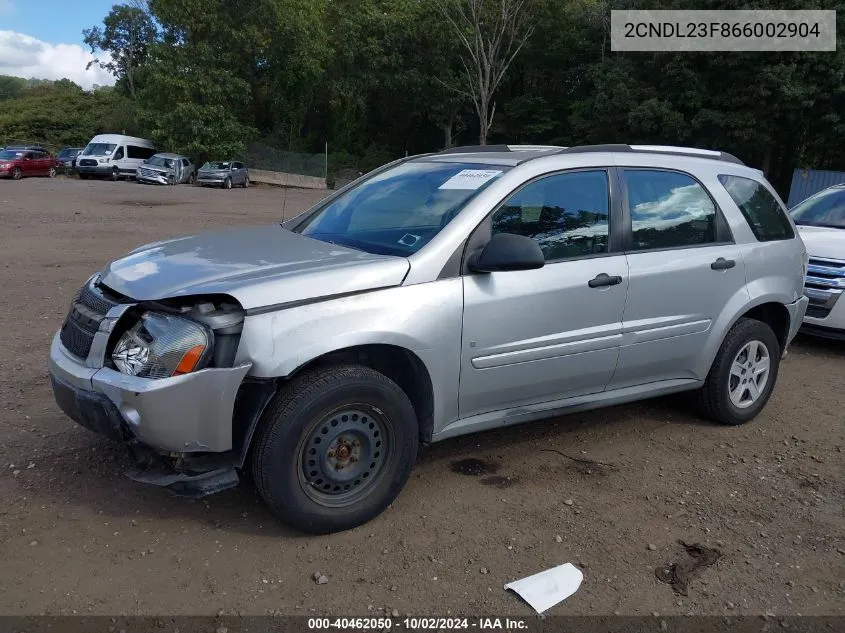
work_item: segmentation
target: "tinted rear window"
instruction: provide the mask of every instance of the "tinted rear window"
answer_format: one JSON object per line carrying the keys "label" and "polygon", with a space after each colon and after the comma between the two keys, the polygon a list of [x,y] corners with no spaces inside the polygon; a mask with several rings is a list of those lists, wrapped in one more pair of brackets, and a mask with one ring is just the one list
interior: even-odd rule
{"label": "tinted rear window", "polygon": [[758,241],[768,241],[790,239],[794,238],[794,230],[783,208],[777,200],[762,183],[752,179],[730,175],[719,175],[719,180],[741,211]]}

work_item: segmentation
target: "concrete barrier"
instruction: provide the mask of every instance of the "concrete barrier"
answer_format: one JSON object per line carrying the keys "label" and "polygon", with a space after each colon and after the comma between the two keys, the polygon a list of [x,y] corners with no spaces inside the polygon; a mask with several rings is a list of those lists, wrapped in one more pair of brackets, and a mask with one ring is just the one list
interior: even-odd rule
{"label": "concrete barrier", "polygon": [[251,182],[270,184],[280,186],[301,188],[326,190],[327,186],[324,178],[279,172],[254,169],[250,168],[249,173]]}

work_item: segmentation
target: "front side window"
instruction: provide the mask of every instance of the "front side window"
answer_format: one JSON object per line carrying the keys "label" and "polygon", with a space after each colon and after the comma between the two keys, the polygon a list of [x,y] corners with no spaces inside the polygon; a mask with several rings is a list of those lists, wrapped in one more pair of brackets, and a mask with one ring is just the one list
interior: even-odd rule
{"label": "front side window", "polygon": [[406,256],[417,252],[445,227],[463,208],[472,199],[509,169],[505,166],[416,160],[392,167],[367,179],[345,192],[309,216],[292,230],[312,238],[377,254]]}
{"label": "front side window", "polygon": [[113,160],[119,160],[124,158],[124,149],[121,145],[121,147],[118,147],[113,157]]}
{"label": "front side window", "polygon": [[243,168],[243,164],[239,162],[235,162],[233,165],[233,167],[235,170],[239,170]]}
{"label": "front side window", "polygon": [[190,163],[188,159],[182,159],[182,166],[187,167],[191,164]]}
{"label": "front side window", "polygon": [[720,175],[718,178],[740,210],[758,241],[767,241],[789,239],[794,238],[794,231],[781,205],[763,184],[753,179],[729,175]]}
{"label": "front side window", "polygon": [[632,225],[632,250],[666,249],[709,244],[718,242],[717,233],[718,219],[715,205],[704,187],[688,175],[670,171],[625,169],[623,173]]}
{"label": "front side window", "polygon": [[607,252],[609,235],[609,192],[607,172],[603,170],[594,170],[556,174],[544,177],[530,183],[512,195],[492,217],[492,233],[511,233],[530,237],[538,243],[547,261],[586,256]]}
{"label": "front side window", "polygon": [[0,152],[0,160],[11,160],[16,159],[22,157],[24,153],[20,151],[14,150],[5,150]]}
{"label": "front side window", "polygon": [[794,207],[790,213],[796,224],[801,225],[816,226],[841,229],[845,229],[845,187],[838,187],[825,190],[800,203]]}

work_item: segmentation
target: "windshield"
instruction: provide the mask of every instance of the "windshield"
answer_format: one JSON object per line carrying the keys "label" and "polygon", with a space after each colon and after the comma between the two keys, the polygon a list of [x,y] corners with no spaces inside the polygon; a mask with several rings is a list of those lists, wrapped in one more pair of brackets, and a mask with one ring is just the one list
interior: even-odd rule
{"label": "windshield", "polygon": [[0,152],[0,160],[5,160],[14,159],[20,157],[24,154],[24,150],[5,150]]}
{"label": "windshield", "polygon": [[446,226],[470,200],[506,171],[509,167],[461,163],[420,162],[414,161],[391,168],[354,187],[315,213],[293,230],[322,241],[350,247],[376,254],[407,256],[418,251]]}
{"label": "windshield", "polygon": [[64,158],[71,157],[75,156],[79,154],[79,150],[75,149],[65,149],[60,151],[57,157],[60,158]]}
{"label": "windshield", "polygon": [[824,191],[800,203],[789,212],[797,225],[804,225],[845,229],[845,187],[836,187]]}
{"label": "windshield", "polygon": [[202,169],[207,170],[229,170],[230,162],[217,162],[207,162],[203,165]]}
{"label": "windshield", "polygon": [[82,155],[87,156],[101,156],[110,155],[113,153],[117,146],[116,144],[100,143],[91,143],[83,150]]}
{"label": "windshield", "polygon": [[169,168],[173,168],[174,163],[174,159],[162,157],[163,156],[153,156],[147,160],[147,163],[154,166],[164,167]]}

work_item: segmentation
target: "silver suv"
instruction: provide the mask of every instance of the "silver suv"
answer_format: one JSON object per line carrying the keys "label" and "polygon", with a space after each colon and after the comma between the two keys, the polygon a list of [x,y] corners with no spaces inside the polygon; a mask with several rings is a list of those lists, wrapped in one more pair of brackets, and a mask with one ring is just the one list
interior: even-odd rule
{"label": "silver suv", "polygon": [[128,445],[140,464],[129,476],[187,496],[200,496],[236,485],[248,473],[276,516],[305,532],[323,533],[351,528],[376,516],[392,502],[407,480],[420,444],[556,415],[684,391],[693,391],[702,414],[720,423],[737,425],[755,418],[772,394],[782,356],[801,323],[808,301],[801,293],[807,268],[807,252],[779,198],[761,174],[726,153],[673,147],[613,145],[588,147],[500,146],[461,148],[398,160],[364,176],[282,225],[227,230],[146,245],[111,263],[84,283],[50,349],[50,373],[57,403],[77,423]]}

